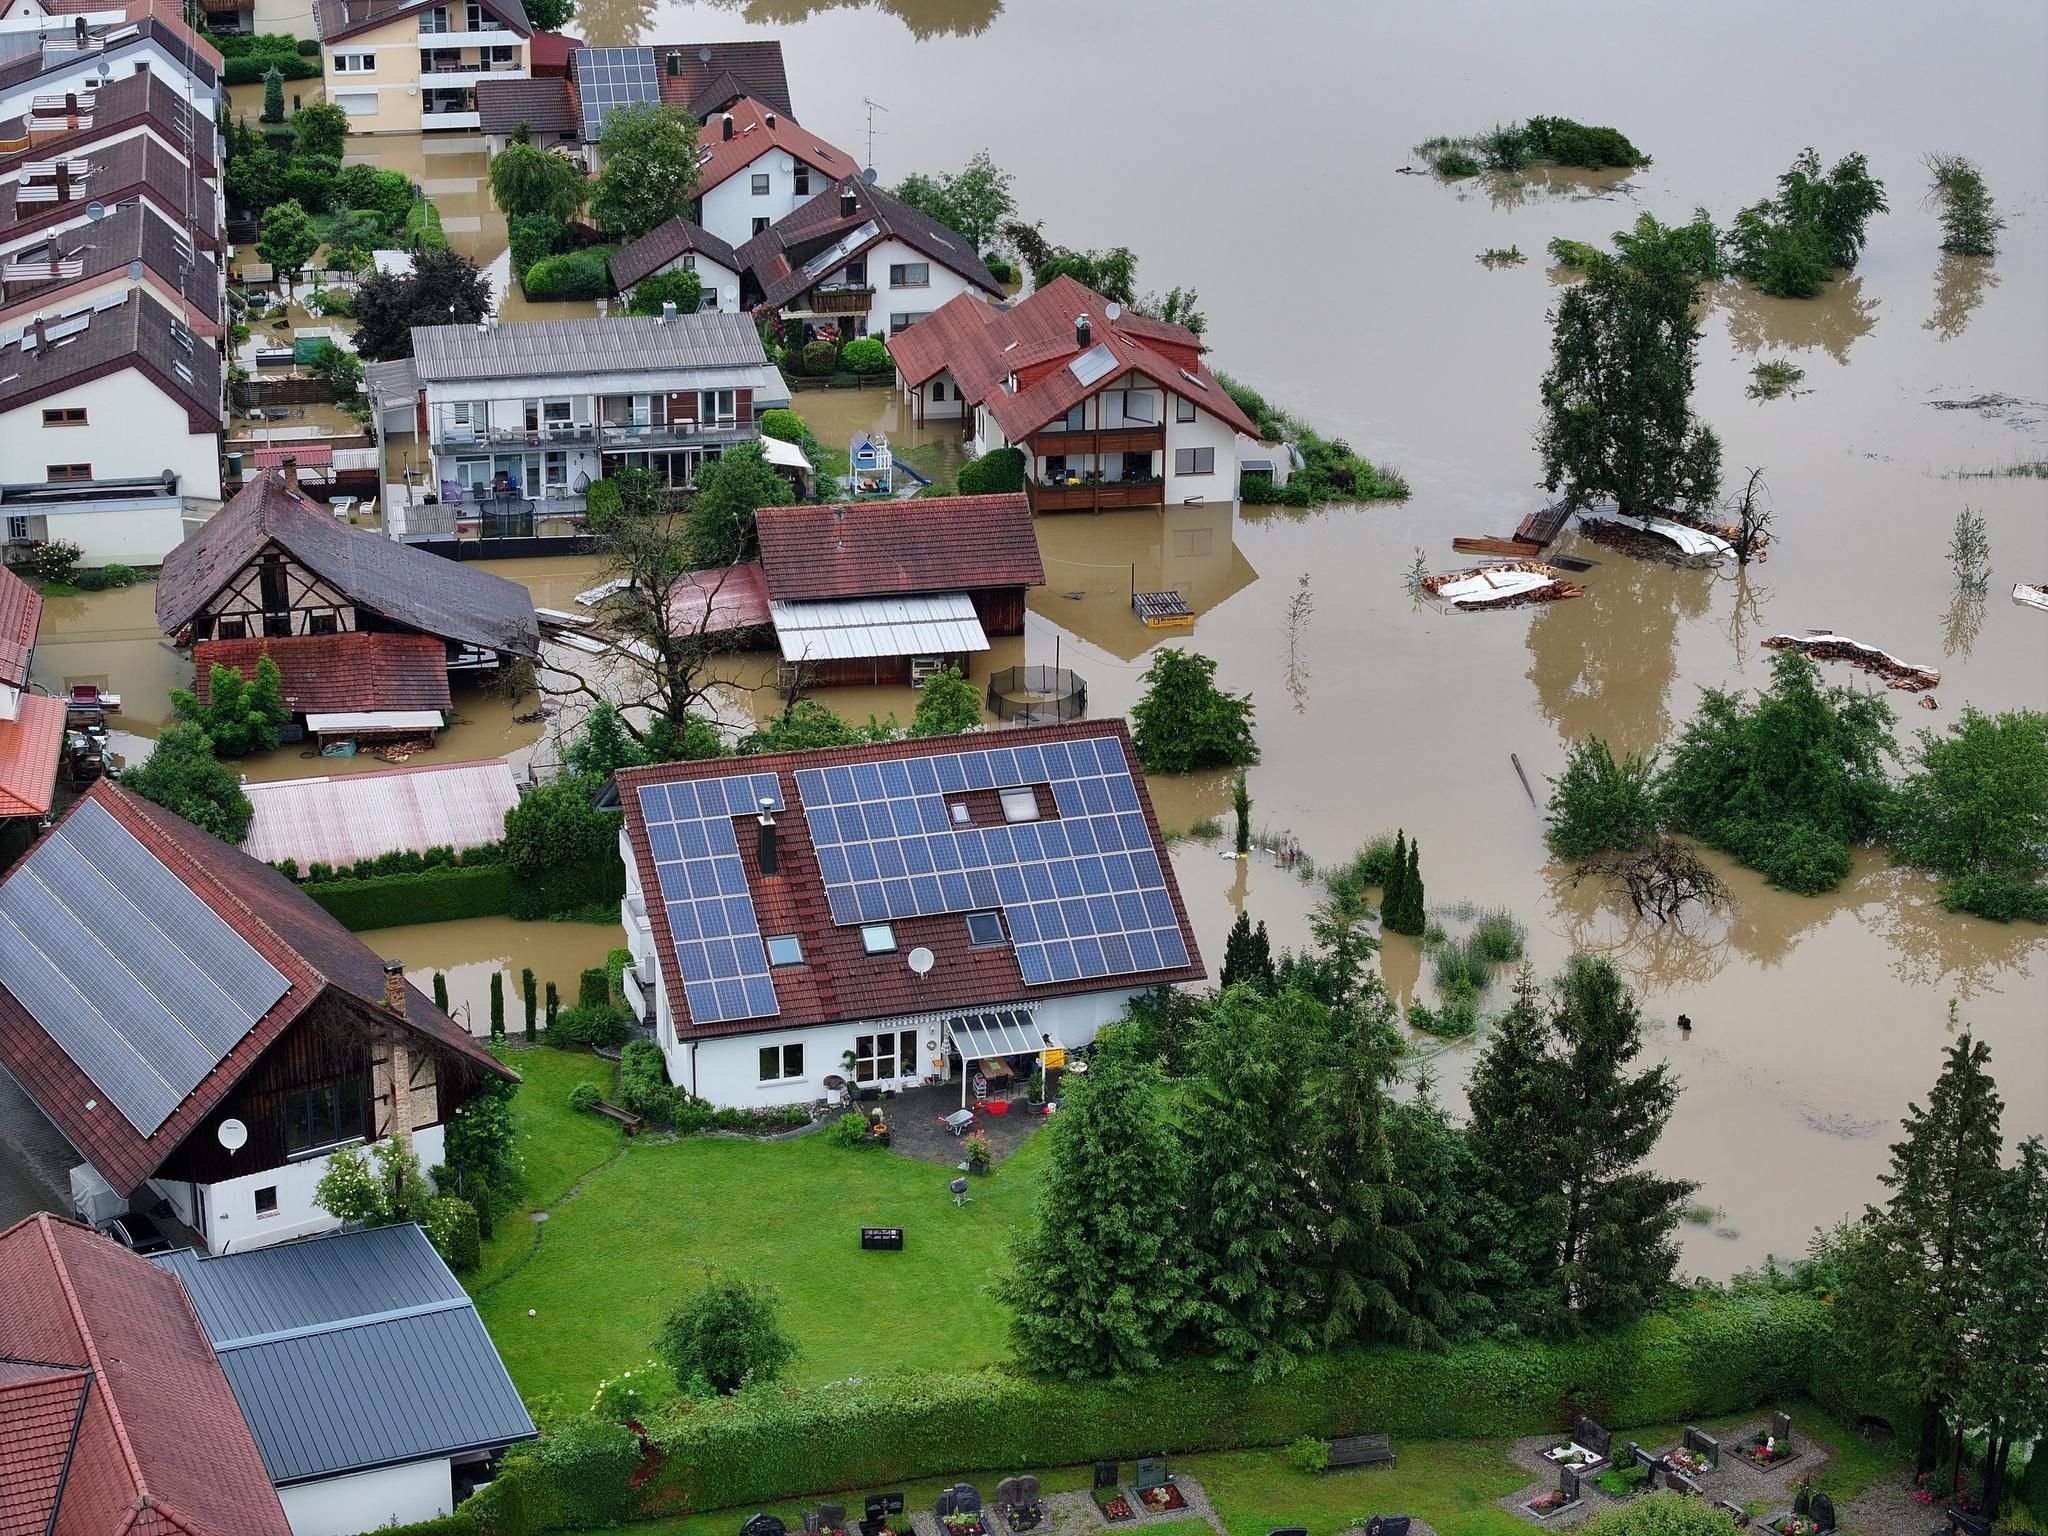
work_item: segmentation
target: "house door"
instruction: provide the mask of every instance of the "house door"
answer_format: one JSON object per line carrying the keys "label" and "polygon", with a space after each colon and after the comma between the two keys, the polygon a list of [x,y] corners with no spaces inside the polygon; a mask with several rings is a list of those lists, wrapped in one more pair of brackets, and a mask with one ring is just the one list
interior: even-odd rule
{"label": "house door", "polygon": [[857,1037],[855,1044],[855,1075],[858,1082],[892,1081],[900,1077],[914,1078],[919,1075],[917,1033],[914,1029]]}

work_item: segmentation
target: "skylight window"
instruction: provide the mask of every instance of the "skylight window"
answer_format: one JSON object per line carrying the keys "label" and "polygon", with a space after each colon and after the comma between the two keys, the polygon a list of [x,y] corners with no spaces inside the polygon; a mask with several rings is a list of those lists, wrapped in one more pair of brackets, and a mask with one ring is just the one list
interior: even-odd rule
{"label": "skylight window", "polygon": [[797,965],[804,962],[800,940],[796,935],[773,935],[766,938],[765,943],[768,960],[771,966]]}
{"label": "skylight window", "polygon": [[1099,343],[1068,363],[1068,370],[1081,385],[1093,385],[1113,372],[1117,366],[1117,357],[1106,344]]}
{"label": "skylight window", "polygon": [[1005,820],[1010,823],[1033,822],[1040,818],[1039,808],[1034,790],[1028,786],[1005,789],[1000,792],[1000,799]]}
{"label": "skylight window", "polygon": [[952,822],[956,825],[968,825],[971,821],[971,812],[965,801],[954,801],[950,807],[950,815]]}
{"label": "skylight window", "polygon": [[863,925],[859,932],[864,952],[871,956],[892,953],[897,946],[892,924],[887,923]]}
{"label": "skylight window", "polygon": [[1203,379],[1185,368],[1179,370],[1182,377],[1188,382],[1199,388],[1206,390],[1208,385]]}
{"label": "skylight window", "polygon": [[999,913],[992,911],[966,913],[965,922],[971,946],[986,947],[1001,945],[1007,941]]}

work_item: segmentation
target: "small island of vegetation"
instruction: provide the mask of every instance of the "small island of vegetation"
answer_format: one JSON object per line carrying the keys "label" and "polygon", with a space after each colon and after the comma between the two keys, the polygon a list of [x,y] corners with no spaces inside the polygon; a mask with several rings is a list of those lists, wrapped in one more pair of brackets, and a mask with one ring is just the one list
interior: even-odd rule
{"label": "small island of vegetation", "polygon": [[1566,117],[1534,116],[1525,121],[1495,126],[1489,131],[1456,137],[1436,136],[1415,146],[1415,154],[1446,180],[1456,180],[1486,172],[1517,172],[1538,164],[1601,170],[1612,168],[1635,169],[1652,162],[1616,128],[1582,124]]}

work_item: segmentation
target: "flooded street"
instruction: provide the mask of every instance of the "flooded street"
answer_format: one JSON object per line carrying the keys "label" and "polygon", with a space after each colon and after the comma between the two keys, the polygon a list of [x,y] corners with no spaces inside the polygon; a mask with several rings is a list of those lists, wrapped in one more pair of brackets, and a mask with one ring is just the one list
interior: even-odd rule
{"label": "flooded street", "polygon": [[[1672,1060],[1686,1088],[1657,1160],[1723,1215],[1682,1231],[1686,1269],[1722,1278],[1872,1200],[1899,1115],[1934,1079],[1951,997],[1990,1045],[2012,1137],[2048,1131],[2048,932],[1944,914],[1928,881],[1866,853],[1837,893],[1798,898],[1716,858],[1735,898],[1727,918],[1685,932],[1635,926],[1552,863],[1509,753],[1517,754],[1539,796],[1581,735],[1648,752],[1692,715],[1702,687],[1753,688],[1767,676],[1765,635],[1827,627],[1943,672],[1933,714],[1894,693],[1901,739],[1979,709],[2048,708],[2048,616],[2008,601],[2013,582],[2048,580],[2048,481],[1989,473],[2048,455],[2048,116],[2037,86],[2048,12],[2012,3],[1971,12],[1963,48],[1951,16],[1895,3],[1849,12],[1737,4],[1685,22],[1612,1],[1553,14],[1483,7],[1244,7],[1219,0],[1146,0],[1108,10],[1068,0],[785,0],[693,5],[584,0],[574,29],[603,44],[779,36],[804,124],[866,157],[864,95],[881,103],[873,156],[882,183],[956,168],[979,146],[1014,175],[1019,212],[1061,245],[1135,250],[1139,290],[1196,289],[1215,365],[1410,480],[1406,504],[1299,510],[1208,505],[1039,521],[1048,585],[1030,595],[1027,629],[975,667],[1060,663],[1086,679],[1093,718],[1126,711],[1155,644],[1185,637],[1259,705],[1253,820],[1329,864],[1397,825],[1418,838],[1430,901],[1508,908],[1529,927],[1532,959],[1549,973],[1575,948],[1612,954],[1642,989],[1651,1056]],[[1762,465],[1777,523],[1769,560],[1739,575],[1645,564],[1568,533],[1555,548],[1596,561],[1582,600],[1490,614],[1448,614],[1410,598],[1403,581],[1418,549],[1434,570],[1454,568],[1453,535],[1504,535],[1544,501],[1532,439],[1559,273],[1543,253],[1554,236],[1602,243],[1644,211],[1681,222],[1702,205],[1721,223],[1761,196],[1809,139],[1827,162],[1860,150],[1889,190],[1861,267],[1810,301],[1776,300],[1724,283],[1707,303],[1695,407],[1722,438],[1727,483]],[[507,1025],[519,1028],[518,967],[564,988],[620,939],[604,926],[473,921],[366,934],[425,988],[436,968],[486,1031],[488,975],[509,968]],[[143,588],[50,602],[36,659],[39,682],[105,681],[128,698],[123,727],[152,735],[190,669],[160,641]],[[1538,112],[1615,125],[1655,159],[1636,174],[1457,183],[1396,174],[1413,142]],[[1174,860],[1212,970],[1240,906],[1287,944],[1303,943],[1316,890],[1261,858],[1246,867],[1190,840]],[[477,139],[352,141],[349,153],[420,178],[457,247],[486,263],[504,247]],[[1995,259],[1943,258],[1920,159],[1938,149],[1976,158],[2008,224]],[[909,427],[885,393],[797,396],[826,447],[867,426],[958,454],[953,426]],[[531,749],[558,725],[513,727],[507,705],[461,696],[445,760]],[[1983,604],[1957,603],[1945,550],[1962,506],[1985,516],[1993,573]],[[1162,822],[1179,828],[1230,812],[1225,775],[1151,784]],[[555,608],[592,583],[593,560],[494,563]],[[1192,633],[1145,631],[1129,611],[1132,588],[1181,590],[1198,614]],[[914,695],[888,689],[820,692],[842,714],[910,717]],[[1396,995],[1432,1000],[1421,954],[1393,939],[1382,961]],[[1775,357],[1806,370],[1795,396],[1749,399],[1750,369]],[[1453,1104],[1474,1046],[1431,1056]],[[1492,271],[1474,257],[1512,244],[1528,262]],[[773,674],[764,655],[732,663],[750,686]],[[506,319],[588,308],[510,303]],[[308,769],[286,752],[251,776]],[[746,696],[757,717],[777,706],[762,687]],[[883,78],[846,65],[886,56]]]}

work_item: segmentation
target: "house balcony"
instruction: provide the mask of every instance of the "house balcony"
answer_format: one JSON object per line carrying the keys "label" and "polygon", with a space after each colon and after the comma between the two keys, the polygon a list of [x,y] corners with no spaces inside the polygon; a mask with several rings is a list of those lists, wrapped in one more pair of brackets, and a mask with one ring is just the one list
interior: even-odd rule
{"label": "house balcony", "polygon": [[807,307],[808,312],[819,314],[866,314],[873,305],[874,290],[871,286],[857,287],[821,288],[812,290]]}
{"label": "house balcony", "polygon": [[435,452],[456,455],[494,450],[596,447],[606,451],[644,450],[689,447],[721,447],[754,439],[759,434],[755,423],[734,421],[681,422],[644,424],[556,423],[539,430],[464,427],[456,425],[438,426],[431,439]]}
{"label": "house balcony", "polygon": [[522,80],[527,78],[526,67],[516,64],[465,63],[443,64],[422,70],[419,83],[426,88],[473,89],[479,82],[491,80]]}
{"label": "house balcony", "polygon": [[1146,452],[1163,453],[1165,449],[1165,431],[1163,426],[1140,425],[1094,430],[1068,431],[1041,431],[1027,440],[1027,451],[1037,457],[1056,455],[1071,457],[1114,452]]}
{"label": "house balcony", "polygon": [[481,123],[480,112],[473,108],[452,110],[422,107],[422,130],[479,130]]}
{"label": "house balcony", "polygon": [[1090,512],[1157,506],[1163,504],[1163,479],[1158,476],[1137,479],[1106,481],[1082,479],[1047,482],[1037,480],[1027,481],[1026,492],[1033,514],[1084,511]]}

